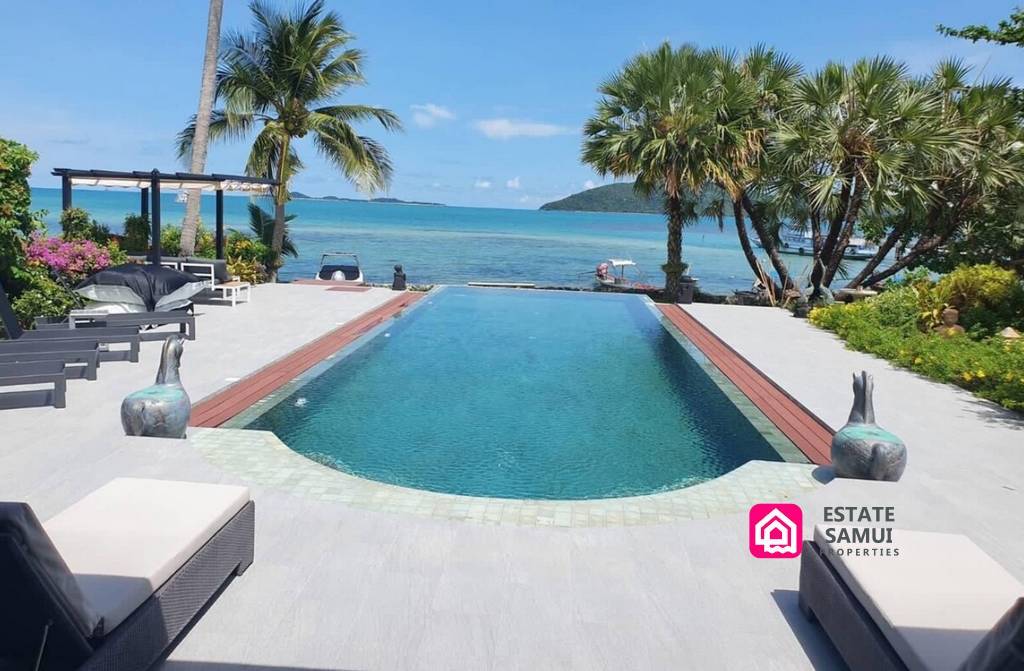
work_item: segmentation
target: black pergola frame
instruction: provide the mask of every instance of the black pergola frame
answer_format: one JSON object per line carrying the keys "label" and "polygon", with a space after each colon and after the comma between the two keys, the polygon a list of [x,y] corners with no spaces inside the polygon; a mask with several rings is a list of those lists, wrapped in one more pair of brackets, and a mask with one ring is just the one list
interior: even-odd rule
{"label": "black pergola frame", "polygon": [[[150,217],[151,229],[150,262],[156,265],[161,263],[162,253],[160,241],[161,231],[161,207],[160,200],[161,182],[174,182],[181,190],[207,189],[211,186],[215,187],[216,202],[215,229],[216,259],[224,259],[224,208],[223,195],[225,190],[269,190],[278,186],[278,180],[248,176],[215,173],[211,174],[200,174],[179,172],[167,173],[154,169],[150,171],[111,171],[107,170],[55,168],[51,174],[62,178],[62,211],[72,208],[72,196],[73,180],[77,179],[98,181],[93,186],[103,186],[140,189],[140,215]],[[117,184],[116,181],[133,182],[137,184]],[[253,185],[251,189],[243,189],[240,185]],[[108,180],[108,184],[102,184],[103,180]],[[140,185],[148,182],[148,186]]]}

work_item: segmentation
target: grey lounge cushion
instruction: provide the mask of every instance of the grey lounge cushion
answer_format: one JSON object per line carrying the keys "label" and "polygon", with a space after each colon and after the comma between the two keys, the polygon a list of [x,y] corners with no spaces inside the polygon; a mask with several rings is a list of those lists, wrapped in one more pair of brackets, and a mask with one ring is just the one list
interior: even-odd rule
{"label": "grey lounge cushion", "polygon": [[960,535],[901,530],[893,530],[893,547],[899,549],[899,556],[840,556],[829,551],[846,545],[831,545],[826,541],[823,525],[817,525],[814,534],[815,542],[825,551],[824,555],[869,614],[903,661],[913,671],[956,670],[1016,599],[1024,595],[1024,586],[965,536]]}
{"label": "grey lounge cushion", "polygon": [[198,483],[118,477],[47,521],[44,526],[90,604],[102,616],[107,633],[115,628],[169,578],[250,500],[248,489],[244,487]]}
{"label": "grey lounge cushion", "polygon": [[0,534],[8,534],[17,539],[24,549],[27,559],[34,567],[36,573],[47,586],[55,601],[84,637],[89,638],[101,633],[101,616],[91,608],[73,575],[29,505],[21,502],[0,502]]}
{"label": "grey lounge cushion", "polygon": [[972,652],[959,671],[1011,671],[1024,669],[1024,597],[1021,597]]}
{"label": "grey lounge cushion", "polygon": [[183,269],[187,272],[191,272],[188,267],[188,263],[195,263],[213,266],[214,274],[217,284],[230,281],[231,277],[228,271],[226,259],[215,259],[196,257],[188,257],[185,261],[185,266]]}

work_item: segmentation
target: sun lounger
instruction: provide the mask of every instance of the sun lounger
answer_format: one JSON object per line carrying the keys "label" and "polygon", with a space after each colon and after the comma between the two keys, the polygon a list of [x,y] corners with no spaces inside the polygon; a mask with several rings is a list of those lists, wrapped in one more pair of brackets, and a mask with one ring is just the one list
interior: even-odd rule
{"label": "sun lounger", "polygon": [[[100,361],[109,361],[128,360],[136,363],[139,359],[140,338],[138,326],[125,325],[113,327],[96,327],[89,331],[87,338],[97,340],[103,345],[123,343],[129,345],[127,350],[112,350],[106,349],[100,353]],[[50,329],[25,331],[20,325],[1,284],[0,287],[0,318],[9,339],[16,341],[25,341],[51,339],[82,339],[83,334],[70,329]]]}
{"label": "sun lounger", "polygon": [[0,503],[0,580],[3,584],[0,608],[0,668],[32,668],[38,658],[42,671],[88,670],[129,671],[147,669],[176,643],[176,639],[232,578],[243,573],[253,561],[254,505],[244,487],[119,477],[41,524],[27,503]]}
{"label": "sun lounger", "polygon": [[0,341],[0,363],[11,363],[56,360],[65,362],[65,379],[79,379],[96,380],[100,357],[99,341],[84,339],[64,340],[36,340]]}
{"label": "sun lounger", "polygon": [[7,363],[0,363],[0,387],[17,387],[39,385],[52,385],[52,389],[28,389],[9,391],[0,391],[0,409],[8,409],[45,406],[51,405],[56,408],[64,408],[66,404],[65,394],[66,390],[65,363],[59,360]]}
{"label": "sun lounger", "polygon": [[899,556],[857,556],[835,552],[849,547],[828,543],[823,527],[817,526],[812,541],[805,541],[801,557],[799,603],[807,618],[818,621],[851,669],[935,671],[945,670],[1002,671],[1024,668],[1024,586],[963,535],[894,530],[892,547],[899,549]]}
{"label": "sun lounger", "polygon": [[[172,325],[179,325],[178,332],[188,340],[195,340],[195,316],[182,310],[163,312],[149,312],[110,314],[97,313],[88,311],[72,311],[68,318],[40,318],[35,321],[36,328],[42,330],[51,329],[96,328],[124,326],[153,327]],[[168,335],[168,331],[144,330],[139,333],[141,341],[164,341]]]}

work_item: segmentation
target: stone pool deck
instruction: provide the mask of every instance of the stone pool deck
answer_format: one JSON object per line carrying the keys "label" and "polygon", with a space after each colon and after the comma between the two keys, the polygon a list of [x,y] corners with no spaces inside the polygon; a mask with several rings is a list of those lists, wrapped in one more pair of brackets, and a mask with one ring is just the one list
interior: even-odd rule
{"label": "stone pool deck", "polygon": [[[796,610],[797,561],[752,559],[747,552],[746,515],[738,512],[638,526],[580,527],[489,525],[470,520],[374,510],[295,488],[286,476],[274,483],[251,477],[232,460],[208,451],[198,430],[187,442],[121,437],[117,408],[124,394],[152,382],[160,344],[143,344],[141,364],[104,363],[98,382],[69,382],[67,410],[33,409],[0,412],[0,490],[4,499],[29,500],[44,519],[117,475],[248,484],[257,503],[256,558],[252,568],[225,591],[162,665],[167,670],[516,669],[842,668],[826,638]],[[810,527],[825,505],[894,504],[899,527],[964,532],[1019,578],[1024,578],[1024,545],[1019,518],[1024,506],[1024,423],[954,388],[932,383],[873,358],[844,350],[838,340],[778,310],[696,305],[686,310],[833,428],[843,425],[850,404],[850,372],[864,368],[875,375],[879,423],[906,438],[911,462],[901,483],[832,482],[795,494]],[[197,340],[186,344],[181,376],[196,401],[395,297],[391,291],[331,292],[314,286],[258,286],[252,305],[200,307]]]}

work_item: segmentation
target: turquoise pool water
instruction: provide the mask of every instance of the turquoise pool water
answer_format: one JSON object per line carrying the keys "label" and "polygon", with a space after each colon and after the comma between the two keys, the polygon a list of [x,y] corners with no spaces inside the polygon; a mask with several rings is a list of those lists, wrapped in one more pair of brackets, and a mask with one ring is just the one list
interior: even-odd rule
{"label": "turquoise pool water", "polygon": [[664,326],[652,303],[639,296],[447,287],[427,295],[410,311],[274,399],[269,409],[251,421],[246,428],[271,430],[295,451],[340,470],[374,480],[438,492],[506,498],[587,499],[645,494],[691,485],[723,474],[750,460],[782,460],[769,443],[681,343]]}

